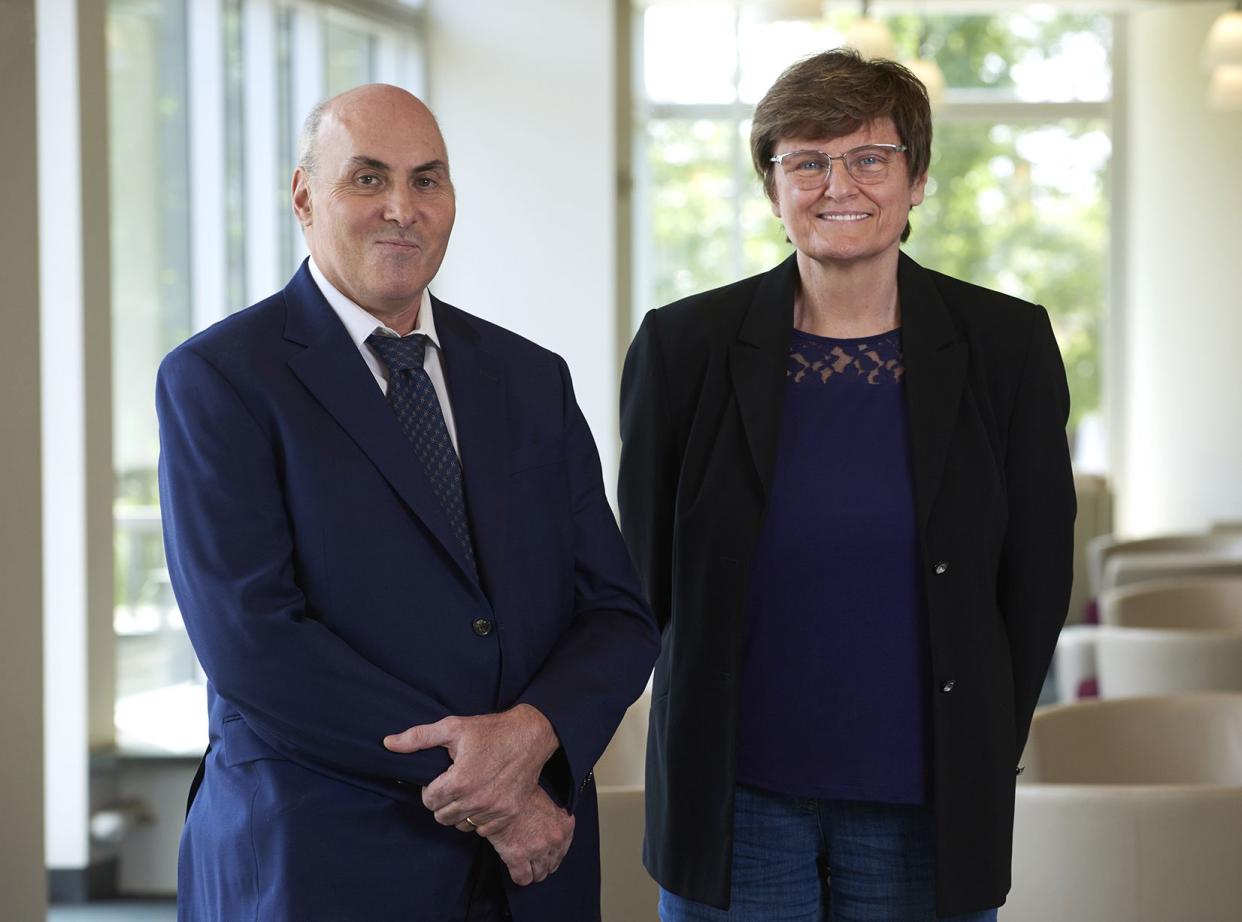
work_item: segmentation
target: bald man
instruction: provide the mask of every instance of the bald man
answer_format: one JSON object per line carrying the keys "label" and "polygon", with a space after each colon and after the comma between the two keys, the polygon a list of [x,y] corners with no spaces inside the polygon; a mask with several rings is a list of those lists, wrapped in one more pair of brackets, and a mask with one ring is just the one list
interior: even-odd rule
{"label": "bald man", "polygon": [[158,373],[161,501],[170,574],[189,634],[208,678],[210,745],[191,796],[179,859],[179,918],[188,922],[380,922],[384,920],[590,920],[599,918],[598,837],[592,767],[650,673],[659,639],[605,498],[596,449],[559,356],[430,295],[454,223],[455,199],[445,144],[433,116],[419,100],[396,87],[377,85],[352,90],[316,107],[306,120],[291,199],[311,254],[283,290],[200,333],[169,354]]}

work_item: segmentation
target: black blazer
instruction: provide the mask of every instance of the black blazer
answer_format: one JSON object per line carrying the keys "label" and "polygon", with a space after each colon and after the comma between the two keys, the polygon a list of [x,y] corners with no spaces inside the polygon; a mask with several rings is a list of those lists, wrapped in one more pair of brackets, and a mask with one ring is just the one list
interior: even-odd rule
{"label": "black blazer", "polygon": [[[928,614],[932,683],[926,690],[932,726],[931,785],[936,834],[938,913],[949,916],[999,905],[1009,890],[1015,772],[1069,598],[1075,501],[1065,431],[1069,403],[1064,368],[1044,309],[925,269],[903,254],[898,268],[905,381]],[[663,888],[724,909],[728,905],[743,606],[748,567],[769,496],[780,421],[798,270],[793,256],[771,271],[648,313],[628,353],[621,388],[622,449],[619,494],[622,528],[664,635],[655,673],[647,759],[645,865]]]}

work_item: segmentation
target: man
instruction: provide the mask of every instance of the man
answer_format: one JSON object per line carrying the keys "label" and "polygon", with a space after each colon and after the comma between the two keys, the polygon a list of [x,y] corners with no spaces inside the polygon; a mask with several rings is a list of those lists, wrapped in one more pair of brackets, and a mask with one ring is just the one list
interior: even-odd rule
{"label": "man", "polygon": [[560,357],[432,297],[426,290],[442,261],[456,212],[447,154],[434,118],[420,101],[397,87],[374,85],[351,90],[316,108],[308,118],[291,195],[311,255],[283,291],[219,323],[171,352],[160,369],[161,496],[170,573],[188,630],[208,678],[211,743],[183,833],[179,867],[180,919],[279,922],[477,919],[586,920],[599,918],[598,840],[591,768],[649,675],[659,640],[603,492],[598,457]]}

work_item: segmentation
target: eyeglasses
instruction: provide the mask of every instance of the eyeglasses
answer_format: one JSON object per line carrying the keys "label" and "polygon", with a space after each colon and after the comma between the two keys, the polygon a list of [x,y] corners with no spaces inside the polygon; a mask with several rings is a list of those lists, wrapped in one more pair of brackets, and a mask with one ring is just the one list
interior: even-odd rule
{"label": "eyeglasses", "polygon": [[871,144],[854,148],[839,156],[832,156],[818,150],[799,150],[771,157],[770,161],[781,166],[785,174],[796,187],[806,190],[816,189],[826,185],[831,175],[833,160],[842,160],[847,172],[856,182],[864,184],[877,184],[887,179],[895,156],[908,150],[908,146],[892,144]]}

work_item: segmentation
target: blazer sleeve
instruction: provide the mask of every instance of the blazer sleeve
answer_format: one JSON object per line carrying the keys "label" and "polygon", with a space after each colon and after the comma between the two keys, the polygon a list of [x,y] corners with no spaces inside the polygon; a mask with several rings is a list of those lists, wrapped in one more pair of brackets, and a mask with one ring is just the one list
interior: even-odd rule
{"label": "blazer sleeve", "polygon": [[1002,548],[998,602],[1008,630],[1012,661],[1015,701],[1016,754],[1020,757],[1059,633],[1067,615],[1072,578],[1073,534],[1076,500],[1065,428],[1069,411],[1069,394],[1062,360],[1047,313],[1041,306],[1034,315],[1028,347],[1009,422],[1005,466],[1008,519],[1006,537]]}
{"label": "blazer sleeve", "polygon": [[[277,753],[295,762],[327,768],[342,775],[425,785],[450,766],[443,748],[410,754],[391,753],[381,745],[384,735],[411,725],[432,722],[448,715],[437,702],[372,664],[321,623],[308,616],[306,601],[294,577],[294,546],[279,473],[277,449],[227,379],[209,361],[184,346],[163,361],[157,380],[157,409],[160,427],[159,485],[167,559],[174,590],[195,651],[216,692],[237,708],[248,727]],[[408,797],[418,797],[418,789],[410,786]]]}
{"label": "blazer sleeve", "polygon": [[628,351],[623,371],[620,396],[621,453],[618,494],[622,531],[661,631],[671,619],[672,593],[673,524],[680,460],[673,438],[669,402],[670,398],[657,312],[648,312]]}
{"label": "blazer sleeve", "polygon": [[627,707],[638,697],[650,675],[659,647],[659,636],[625,548],[604,489],[598,453],[586,421],[574,397],[568,367],[559,359],[565,403],[565,440],[572,523],[574,617],[518,700],[538,708],[549,720],[560,738],[561,749],[549,762],[543,776],[555,795],[573,811],[577,795],[588,785],[591,771],[614,733]]}

